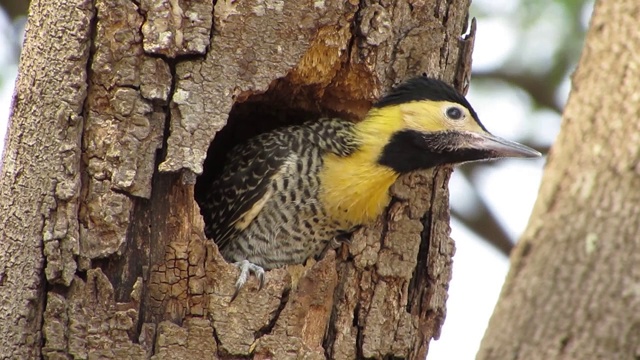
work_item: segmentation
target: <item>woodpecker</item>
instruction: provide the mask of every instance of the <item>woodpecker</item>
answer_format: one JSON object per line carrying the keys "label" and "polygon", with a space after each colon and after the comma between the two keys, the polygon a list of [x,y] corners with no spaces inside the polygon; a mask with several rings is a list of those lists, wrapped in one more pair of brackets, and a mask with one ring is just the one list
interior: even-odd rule
{"label": "woodpecker", "polygon": [[223,257],[240,268],[234,299],[252,272],[263,286],[265,271],[291,264],[300,264],[312,257],[318,257],[355,229],[376,219],[390,202],[389,188],[401,174],[445,164],[453,164],[509,157],[539,157],[540,153],[526,146],[497,137],[488,132],[467,100],[452,87],[440,80],[421,76],[410,79],[394,88],[376,103],[360,123],[331,118],[283,128],[259,135],[233,148],[227,156],[221,176],[213,181],[209,191],[199,205],[205,221],[205,235],[216,243]]}

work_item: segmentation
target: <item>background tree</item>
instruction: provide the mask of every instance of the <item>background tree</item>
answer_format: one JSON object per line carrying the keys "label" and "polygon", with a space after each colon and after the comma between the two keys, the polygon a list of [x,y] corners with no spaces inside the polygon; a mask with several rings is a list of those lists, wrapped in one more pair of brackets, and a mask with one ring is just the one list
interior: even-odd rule
{"label": "background tree", "polygon": [[512,267],[478,355],[479,359],[631,359],[640,357],[638,345],[640,338],[640,271],[639,235],[640,184],[638,155],[640,151],[640,127],[637,119],[640,109],[637,93],[640,88],[640,43],[636,21],[640,6],[636,1],[624,0],[616,2],[602,1],[597,2],[578,69],[573,76],[572,92],[565,112],[561,133],[550,154],[539,195],[529,226],[512,257]]}
{"label": "background tree", "polygon": [[[584,33],[593,1],[577,0],[490,1],[480,0],[473,2],[471,15],[478,18],[479,34],[474,53],[472,83],[469,96],[488,128],[536,148],[543,153],[547,152],[558,131],[560,117],[568,92],[568,77],[574,70],[583,41]],[[535,199],[536,184],[528,186],[526,176],[516,176],[524,169],[541,168],[544,162],[519,162],[515,160],[507,160],[490,167],[476,164],[460,167],[453,177],[459,177],[453,183],[452,193],[459,192],[465,194],[452,197],[452,215],[464,225],[507,256],[526,225],[526,220]],[[473,186],[461,188],[457,183],[467,183]],[[522,186],[509,189],[509,182]],[[522,212],[521,218],[513,215]]]}
{"label": "background tree", "polygon": [[[266,288],[257,293],[255,283],[229,305],[237,269],[223,261],[212,242],[203,238],[201,218],[194,199],[196,175],[206,171],[222,153],[218,151],[258,130],[332,113],[354,119],[361,117],[383,90],[399,80],[425,71],[467,89],[473,32],[466,38],[468,2],[390,2],[384,6],[366,1],[280,2],[191,2],[103,0],[58,1],[31,3],[0,187],[0,286],[11,291],[0,291],[0,352],[11,358],[47,357],[156,358],[210,358],[231,356],[337,358],[372,357],[425,358],[429,340],[440,333],[454,247],[449,237],[447,184],[450,168],[404,176],[391,190],[395,200],[382,220],[355,235],[352,245],[316,264],[269,271]],[[206,157],[210,141],[227,124],[225,128]]]}

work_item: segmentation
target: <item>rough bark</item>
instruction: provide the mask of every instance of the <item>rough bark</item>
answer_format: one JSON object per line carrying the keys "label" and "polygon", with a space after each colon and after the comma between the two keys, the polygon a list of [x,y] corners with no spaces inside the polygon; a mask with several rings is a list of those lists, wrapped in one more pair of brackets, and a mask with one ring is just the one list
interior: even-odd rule
{"label": "rough bark", "polygon": [[640,151],[640,134],[638,90],[640,86],[640,41],[637,28],[637,18],[640,14],[640,3],[632,0],[597,2],[579,66],[573,77],[572,91],[564,114],[561,132],[551,151],[538,198],[527,230],[518,244],[512,257],[512,266],[479,352],[478,359],[637,359],[640,355],[640,266],[640,221],[640,183],[638,155]]}
{"label": "rough bark", "polygon": [[13,110],[3,163],[0,191],[0,337],[2,346],[0,353],[5,358],[36,358],[40,356],[45,289],[45,271],[51,279],[69,279],[75,272],[74,254],[79,252],[78,220],[77,216],[81,185],[79,166],[81,153],[80,142],[83,124],[83,105],[87,88],[86,69],[89,54],[92,11],[91,2],[85,1],[76,3],[60,2],[54,6],[41,6],[36,2],[32,3],[33,12],[28,22],[17,84],[18,91],[14,97]]}
{"label": "rough bark", "polygon": [[285,123],[332,113],[358,120],[384,89],[408,76],[425,72],[444,79],[466,91],[474,33],[464,39],[469,1],[260,1],[196,1],[62,0],[32,3],[0,189],[0,303],[0,354],[6,358],[141,358],[168,359],[245,357],[264,358],[425,358],[429,340],[438,336],[445,314],[445,303],[454,246],[449,236],[447,183],[449,167],[403,177],[392,189],[394,201],[380,221],[356,234],[351,245],[329,253],[323,261],[269,271],[265,288],[260,291],[251,280],[236,300],[230,304],[237,269],[223,261],[212,241],[204,239],[202,219],[195,199],[197,174],[205,182],[221,153],[239,138]]}

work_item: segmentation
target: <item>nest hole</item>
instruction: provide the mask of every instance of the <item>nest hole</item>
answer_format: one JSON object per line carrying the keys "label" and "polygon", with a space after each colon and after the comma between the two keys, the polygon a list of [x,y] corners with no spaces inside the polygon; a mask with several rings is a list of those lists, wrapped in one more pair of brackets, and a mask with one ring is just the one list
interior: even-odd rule
{"label": "nest hole", "polygon": [[295,88],[284,79],[278,79],[272,84],[265,93],[243,93],[236,97],[236,101],[232,107],[226,124],[215,136],[209,147],[203,167],[203,173],[198,177],[195,187],[195,198],[199,204],[204,200],[214,180],[221,175],[227,154],[234,147],[260,134],[279,128],[303,123],[312,120],[316,120],[322,117],[334,115],[329,111],[324,111],[314,98],[318,90],[311,87]]}

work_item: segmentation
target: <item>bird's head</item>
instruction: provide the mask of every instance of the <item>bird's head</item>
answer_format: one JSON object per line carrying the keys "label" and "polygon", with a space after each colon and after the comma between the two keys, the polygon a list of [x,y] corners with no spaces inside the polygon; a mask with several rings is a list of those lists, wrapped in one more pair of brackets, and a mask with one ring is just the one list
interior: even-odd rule
{"label": "bird's head", "polygon": [[378,163],[400,173],[429,168],[443,164],[450,164],[510,157],[539,157],[540,153],[521,144],[500,138],[489,133],[480,122],[477,115],[467,100],[452,87],[441,81],[422,76],[413,78],[401,84],[393,89],[376,103],[360,127],[364,138],[380,145]]}

